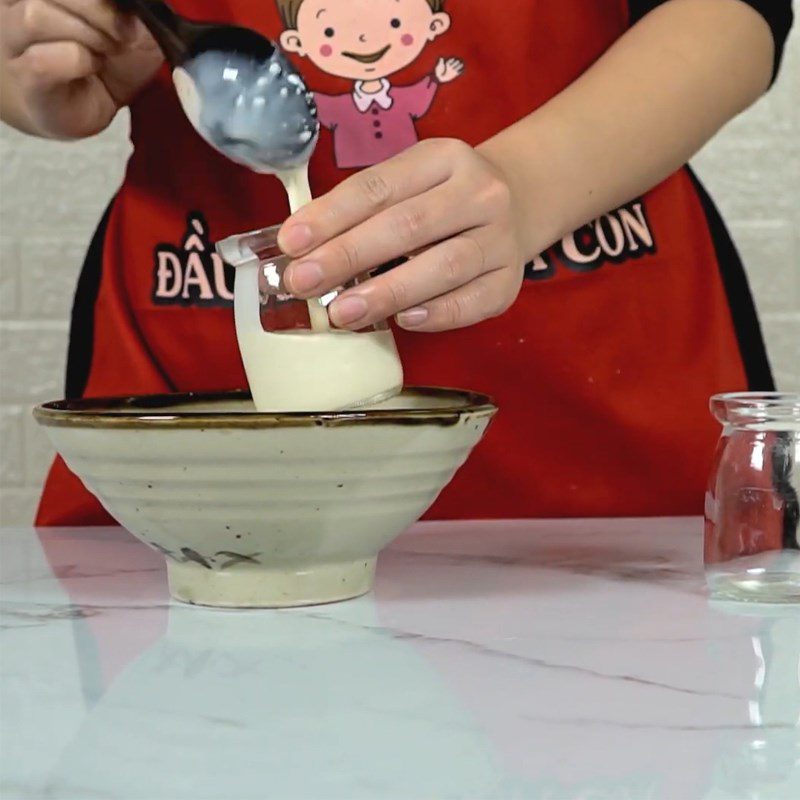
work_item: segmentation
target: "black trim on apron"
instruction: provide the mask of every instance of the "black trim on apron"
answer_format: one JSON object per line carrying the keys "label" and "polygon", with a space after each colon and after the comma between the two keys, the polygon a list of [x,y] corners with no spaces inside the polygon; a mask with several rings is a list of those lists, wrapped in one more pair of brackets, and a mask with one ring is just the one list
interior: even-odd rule
{"label": "black trim on apron", "polygon": [[716,254],[718,267],[728,301],[734,328],[745,370],[750,391],[774,391],[775,385],[757,313],[742,262],[728,231],[712,199],[691,168],[685,167],[697,192],[705,213]]}
{"label": "black trim on apron", "polygon": [[82,398],[88,382],[93,354],[95,305],[98,297],[102,273],[104,244],[108,222],[115,198],[113,198],[106,209],[93,236],[85,257],[76,289],[71,316],[65,387],[65,398],[70,399]]}

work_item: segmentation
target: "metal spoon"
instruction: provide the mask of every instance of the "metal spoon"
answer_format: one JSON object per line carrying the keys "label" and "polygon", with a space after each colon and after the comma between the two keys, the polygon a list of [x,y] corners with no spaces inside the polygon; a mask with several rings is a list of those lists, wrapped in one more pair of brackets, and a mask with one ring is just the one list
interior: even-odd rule
{"label": "metal spoon", "polygon": [[173,68],[173,79],[182,107],[193,126],[206,141],[229,158],[258,172],[275,173],[285,171],[307,163],[315,146],[319,129],[316,106],[299,73],[275,44],[257,32],[241,26],[193,21],[178,15],[163,0],[117,0],[120,7],[139,16],[161,48],[167,61]]}

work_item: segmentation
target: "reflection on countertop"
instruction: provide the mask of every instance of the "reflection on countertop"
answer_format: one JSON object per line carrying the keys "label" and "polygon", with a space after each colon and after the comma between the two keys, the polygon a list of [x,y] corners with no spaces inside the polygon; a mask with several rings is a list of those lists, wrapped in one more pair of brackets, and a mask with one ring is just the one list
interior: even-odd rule
{"label": "reflection on countertop", "polygon": [[430,523],[417,526],[381,557],[375,595],[336,605],[276,611],[225,611],[170,603],[161,558],[118,529],[0,530],[2,717],[0,796],[12,798],[180,800],[416,798],[615,798],[785,798],[800,797],[800,609],[787,607],[709,603],[703,590],[700,521],[693,519]]}

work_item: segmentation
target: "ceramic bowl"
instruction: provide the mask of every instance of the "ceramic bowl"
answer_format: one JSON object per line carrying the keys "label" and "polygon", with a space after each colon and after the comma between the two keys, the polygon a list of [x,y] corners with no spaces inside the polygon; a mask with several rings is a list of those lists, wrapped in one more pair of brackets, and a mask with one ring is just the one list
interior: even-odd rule
{"label": "ceramic bowl", "polygon": [[165,556],[171,595],[185,602],[218,606],[276,607],[331,602],[361,595],[371,589],[378,551],[423,514],[479,441],[496,410],[487,396],[457,390],[410,388],[378,407],[343,412],[271,414],[254,412],[249,396],[241,393],[151,396],[54,402],[35,408],[34,415],[68,465],[122,525]]}

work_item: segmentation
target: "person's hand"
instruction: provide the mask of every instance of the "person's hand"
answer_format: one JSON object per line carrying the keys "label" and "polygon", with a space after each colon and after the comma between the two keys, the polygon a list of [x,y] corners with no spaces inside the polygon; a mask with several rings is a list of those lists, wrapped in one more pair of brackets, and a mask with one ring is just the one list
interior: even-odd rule
{"label": "person's hand", "polygon": [[294,259],[284,275],[288,286],[298,297],[320,296],[363,273],[400,256],[416,253],[406,262],[341,294],[328,309],[334,325],[355,330],[395,314],[401,327],[422,331],[437,331],[463,327],[500,314],[514,302],[521,285],[524,261],[519,243],[511,192],[501,172],[465,142],[447,139],[429,139],[386,161],[350,177],[326,194],[301,209],[285,222],[278,237],[281,248]]}
{"label": "person's hand", "polygon": [[462,73],[464,69],[464,61],[455,57],[440,58],[435,67],[434,73],[436,78],[439,83],[444,84],[449,82],[459,77]]}
{"label": "person's hand", "polygon": [[161,51],[139,20],[121,13],[111,0],[0,0],[0,59],[24,109],[39,134],[56,138],[78,138],[92,135],[107,127],[117,112],[152,77],[162,61]]}

